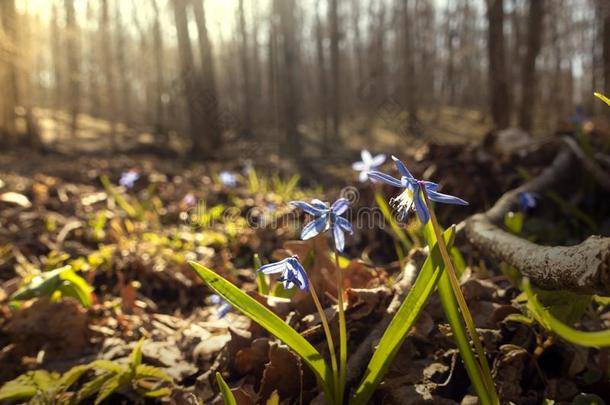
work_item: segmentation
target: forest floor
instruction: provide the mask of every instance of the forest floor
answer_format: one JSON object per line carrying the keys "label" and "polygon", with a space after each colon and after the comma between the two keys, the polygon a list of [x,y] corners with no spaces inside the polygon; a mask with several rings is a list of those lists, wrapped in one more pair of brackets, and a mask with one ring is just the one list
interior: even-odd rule
{"label": "forest floor", "polygon": [[[309,176],[301,179],[291,165],[272,164],[278,157],[252,162],[255,172],[238,160],[203,164],[144,155],[94,156],[37,155],[29,151],[17,150],[0,154],[0,384],[32,370],[42,369],[61,373],[99,358],[119,362],[127,358],[139,339],[144,338],[143,362],[159,368],[171,377],[171,399],[176,403],[221,403],[213,373],[220,370],[242,404],[264,403],[276,391],[285,403],[310,402],[317,394],[315,379],[294,355],[268,334],[237,312],[219,313],[222,304],[198,278],[186,261],[198,261],[256,296],[254,253],[267,261],[282,259],[290,251],[304,258],[311,250],[326,252],[326,240],[297,241],[305,216],[296,216],[288,201],[318,198],[331,201],[349,191],[356,194],[352,208],[376,207],[375,190],[389,198],[396,191],[360,182],[346,161],[323,167],[337,180],[323,186]],[[568,404],[581,392],[610,398],[607,371],[599,368],[605,352],[567,343],[535,324],[516,323],[508,315],[526,313],[518,288],[501,271],[502,265],[480,255],[463,237],[455,243],[463,255],[466,273],[461,286],[484,339],[501,399],[519,404],[539,404],[546,399]],[[542,147],[534,154],[508,156],[482,143],[439,144],[428,141],[403,151],[402,157],[415,175],[441,182],[444,191],[470,201],[469,207],[443,206],[438,219],[447,226],[490,207],[506,191],[522,183],[526,175],[537,175],[552,159],[557,149]],[[452,339],[438,297],[433,295],[397,356],[374,398],[375,403],[420,404],[473,403],[468,378]],[[392,286],[402,266],[396,247],[398,239],[390,227],[361,227],[348,238],[344,258],[348,304],[349,353],[353,353],[382,316],[392,296]],[[584,174],[579,193],[560,196],[593,221],[595,229],[570,215],[555,199],[542,197],[537,207],[526,213],[522,235],[543,244],[575,244],[592,234],[610,235],[607,198]],[[38,289],[17,302],[13,297],[44,273],[69,264],[93,289],[90,305]],[[309,297],[299,293],[289,298],[271,297],[269,306],[292,324],[322,352],[324,339]],[[610,327],[607,306],[592,302],[577,321],[585,328]],[[154,402],[125,387],[110,395],[107,403]],[[423,238],[415,220],[406,225],[412,258],[423,248]],[[133,187],[118,184],[122,175],[130,170],[139,173]],[[94,377],[86,373],[75,383],[74,396]],[[313,273],[334,265],[325,253]],[[235,174],[235,182],[223,180],[222,170]],[[334,296],[333,284],[328,282],[325,291]],[[334,314],[333,302],[325,296],[329,311]],[[394,172],[393,164],[387,162],[384,170]],[[279,175],[270,168],[280,167]]]}

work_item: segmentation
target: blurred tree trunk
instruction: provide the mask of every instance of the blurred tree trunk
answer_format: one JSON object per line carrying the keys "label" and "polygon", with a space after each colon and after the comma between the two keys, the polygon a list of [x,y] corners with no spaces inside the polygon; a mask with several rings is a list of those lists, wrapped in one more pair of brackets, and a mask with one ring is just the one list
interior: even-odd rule
{"label": "blurred tree trunk", "polygon": [[[204,116],[206,108],[204,107],[216,108],[216,100],[214,95],[208,95],[215,98],[208,99],[204,88],[198,82],[193,61],[193,54],[188,29],[188,22],[186,10],[186,0],[177,0],[173,2],[181,68],[181,77],[185,94],[189,120],[190,132],[190,136],[192,141],[191,152],[192,156],[201,159],[213,157],[217,144],[218,134],[210,131],[212,127],[211,123],[205,120],[210,116]],[[202,54],[203,58],[210,55]],[[207,39],[200,38],[201,42]],[[217,119],[216,113],[213,117]]]}
{"label": "blurred tree trunk", "polygon": [[523,61],[522,70],[521,102],[519,118],[520,126],[523,130],[528,131],[532,130],[534,116],[535,100],[538,96],[536,92],[536,60],[541,49],[542,41],[544,10],[544,0],[530,0],[530,4],[528,20],[527,45],[527,49],[525,57]]}
{"label": "blurred tree trunk", "polygon": [[295,36],[296,23],[294,14],[296,5],[295,0],[275,0],[274,6],[279,15],[279,23],[280,25],[283,62],[282,67],[278,72],[278,76],[283,103],[284,108],[283,113],[283,118],[285,134],[285,138],[284,142],[289,155],[298,161],[302,152],[301,147],[300,135],[298,130],[300,93],[297,84],[297,74],[296,70],[299,63],[299,57],[296,45]]}
{"label": "blurred tree trunk", "polygon": [[601,11],[603,15],[604,22],[603,31],[604,41],[603,45],[604,49],[604,84],[606,95],[610,98],[610,6],[607,2],[604,4],[602,4]]}
{"label": "blurred tree trunk", "polygon": [[2,0],[0,3],[0,15],[1,31],[4,37],[4,41],[0,42],[0,86],[2,86],[2,97],[0,97],[0,140],[4,143],[13,143],[16,134],[15,115],[15,108],[17,107],[19,95],[17,86],[18,80],[16,61],[19,48],[17,43],[16,28],[17,28],[15,2],[14,0]]}
{"label": "blurred tree trunk", "polygon": [[506,61],[505,57],[504,34],[504,17],[503,0],[487,0],[488,32],[489,74],[490,96],[491,112],[494,125],[499,129],[507,128],[510,124],[511,104],[509,90],[505,68]]}
{"label": "blurred tree trunk", "polygon": [[250,8],[253,20],[252,27],[252,44],[251,49],[252,65],[252,85],[253,99],[254,101],[252,105],[253,119],[252,125],[255,127],[261,123],[260,115],[264,108],[263,97],[263,78],[259,45],[259,22],[262,18],[256,0],[250,0]]}
{"label": "blurred tree trunk", "polygon": [[79,34],[76,22],[74,0],[65,0],[67,38],[66,39],[67,65],[69,82],[68,98],[69,96],[68,104],[70,107],[71,120],[71,125],[70,129],[72,137],[75,137],[78,129],[78,119],[80,112],[81,71],[79,46],[78,41]]}
{"label": "blurred tree trunk", "polygon": [[330,51],[332,76],[331,109],[333,128],[333,136],[335,142],[340,142],[341,112],[341,78],[340,59],[339,44],[340,40],[338,10],[338,0],[329,0],[328,8],[329,18],[328,16],[330,31]]}
{"label": "blurred tree trunk", "polygon": [[408,114],[408,122],[407,129],[410,134],[414,135],[418,135],[418,123],[416,97],[417,95],[416,71],[415,66],[416,63],[413,46],[413,33],[412,28],[414,19],[411,19],[409,7],[409,0],[403,0],[402,8],[403,36],[403,56],[402,60],[403,64],[404,95]]}
{"label": "blurred tree trunk", "polygon": [[117,104],[115,88],[115,80],[113,59],[111,49],[111,39],[109,27],[110,24],[108,0],[101,0],[100,17],[100,22],[99,27],[101,38],[101,43],[103,73],[106,91],[105,104],[105,114],[110,126],[110,139],[112,152],[118,150],[118,135],[116,131],[117,113]]}
{"label": "blurred tree trunk", "polygon": [[322,124],[322,134],[324,144],[329,143],[328,118],[328,89],[326,63],[324,48],[324,28],[321,20],[319,7],[320,5],[320,0],[316,1],[315,17],[316,51],[316,58],[318,81],[319,99],[318,103],[319,107],[319,118]]}
{"label": "blurred tree trunk", "polygon": [[[89,31],[87,34],[87,67],[88,91],[87,95],[88,107],[88,114],[94,117],[102,117],[102,106],[100,102],[100,93],[99,89],[100,85],[100,76],[99,72],[101,64],[99,58],[99,37],[97,32],[93,31]],[[87,22],[90,23],[96,19],[95,11],[95,7],[99,2],[96,0],[89,0],[87,3],[86,16]]]}
{"label": "blurred tree trunk", "polygon": [[[200,111],[204,133],[205,143],[209,144],[212,148],[216,148],[221,145],[222,131],[222,127],[219,110],[220,105],[217,90],[212,47],[208,34],[204,4],[203,0],[193,0],[193,7],[198,31],[202,73],[200,83],[200,91],[198,95]],[[190,53],[191,48],[189,41],[188,49]]]}
{"label": "blurred tree trunk", "polygon": [[242,104],[243,120],[241,131],[244,136],[249,137],[252,133],[252,108],[253,104],[252,93],[252,88],[250,75],[248,35],[244,7],[244,0],[239,0],[238,8],[239,18],[239,30],[241,38],[241,53],[240,51],[241,66],[243,78]]}
{"label": "blurred tree trunk", "polygon": [[154,12],[153,29],[153,51],[154,65],[155,87],[155,110],[154,121],[155,135],[157,142],[161,145],[166,145],[168,141],[166,124],[165,111],[163,100],[164,90],[164,67],[163,62],[164,46],[162,32],[161,33],[160,15],[157,0],[151,0]]}
{"label": "blurred tree trunk", "polygon": [[64,84],[62,51],[63,49],[61,43],[59,24],[59,16],[57,3],[53,2],[51,16],[51,52],[53,76],[54,87],[52,93],[53,93],[51,105],[56,111],[60,110],[63,106],[63,96]]}
{"label": "blurred tree trunk", "polygon": [[120,90],[121,119],[128,128],[133,122],[131,95],[130,64],[127,59],[125,25],[124,27],[123,18],[120,5],[125,0],[114,0],[115,33],[116,43],[116,64],[119,73],[118,77]]}

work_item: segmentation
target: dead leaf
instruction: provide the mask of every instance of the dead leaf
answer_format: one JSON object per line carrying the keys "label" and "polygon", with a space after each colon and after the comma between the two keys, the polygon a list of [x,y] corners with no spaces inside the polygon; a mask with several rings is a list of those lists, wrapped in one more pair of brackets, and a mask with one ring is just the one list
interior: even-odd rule
{"label": "dead leaf", "polygon": [[32,205],[29,199],[24,195],[19,193],[13,192],[7,192],[0,195],[0,200],[7,203],[17,205],[24,208],[28,208]]}

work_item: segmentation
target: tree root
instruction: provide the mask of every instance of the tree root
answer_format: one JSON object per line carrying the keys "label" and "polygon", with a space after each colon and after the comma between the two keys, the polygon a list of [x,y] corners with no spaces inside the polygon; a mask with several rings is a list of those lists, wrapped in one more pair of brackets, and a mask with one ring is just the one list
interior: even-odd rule
{"label": "tree root", "polygon": [[469,241],[483,253],[503,261],[516,268],[535,285],[543,289],[556,290],[567,290],[580,293],[610,295],[610,238],[591,236],[579,245],[550,247],[538,245],[503,230],[498,226],[502,221],[506,212],[515,208],[518,204],[518,197],[521,192],[541,192],[567,178],[571,171],[573,162],[573,148],[562,149],[551,165],[538,176],[519,187],[504,194],[487,212],[469,217],[463,224],[463,229]]}

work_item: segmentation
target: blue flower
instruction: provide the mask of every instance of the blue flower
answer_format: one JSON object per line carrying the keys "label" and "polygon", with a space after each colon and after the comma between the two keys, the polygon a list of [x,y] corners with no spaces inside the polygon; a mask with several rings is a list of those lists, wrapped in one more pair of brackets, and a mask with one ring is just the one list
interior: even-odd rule
{"label": "blue flower", "polygon": [[236,175],[232,173],[227,171],[224,171],[219,174],[219,179],[222,184],[228,187],[235,187],[237,184],[237,179]]}
{"label": "blue flower", "polygon": [[232,310],[232,306],[220,296],[216,294],[212,294],[207,299],[208,303],[212,305],[219,305],[218,309],[216,310],[216,314],[219,319],[225,316]]}
{"label": "blue flower", "polygon": [[383,164],[386,159],[386,155],[382,154],[376,155],[374,158],[368,150],[362,150],[361,155],[362,161],[352,163],[353,170],[360,171],[359,178],[360,182],[365,182],[367,179],[367,173],[372,170],[377,168]]}
{"label": "blue flower", "polygon": [[353,230],[349,221],[341,216],[348,209],[349,201],[344,198],[340,198],[330,205],[317,199],[312,200],[311,204],[303,201],[293,201],[289,203],[302,209],[307,213],[313,216],[314,220],[305,225],[300,236],[302,240],[308,240],[325,231],[331,229],[336,248],[340,252],[344,251],[345,241],[344,231],[353,234]]}
{"label": "blue flower", "polygon": [[135,182],[140,178],[140,176],[138,172],[134,170],[129,170],[129,171],[122,173],[119,182],[120,185],[130,189],[134,186]]}
{"label": "blue flower", "polygon": [[257,271],[267,275],[281,273],[281,277],[277,280],[282,281],[285,289],[290,289],[295,286],[304,291],[308,291],[309,287],[309,283],[307,275],[297,256],[292,256],[277,262],[268,264],[261,267]]}
{"label": "blue flower", "polygon": [[390,203],[398,212],[402,221],[407,216],[410,210],[414,208],[422,224],[426,224],[430,216],[429,212],[421,193],[421,187],[424,187],[429,199],[436,202],[463,205],[467,205],[469,203],[457,197],[437,192],[438,184],[432,182],[415,179],[402,162],[394,156],[391,156],[402,178],[398,179],[384,173],[376,171],[372,171],[368,173],[369,178],[381,181],[392,186],[400,188],[404,188],[404,191],[396,197],[391,199]]}
{"label": "blue flower", "polygon": [[520,192],[518,195],[519,204],[522,211],[525,212],[536,207],[537,205],[537,200],[540,196],[539,194],[531,192]]}

